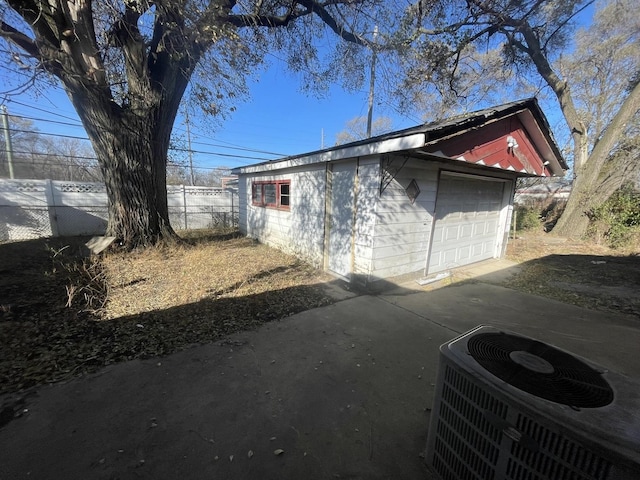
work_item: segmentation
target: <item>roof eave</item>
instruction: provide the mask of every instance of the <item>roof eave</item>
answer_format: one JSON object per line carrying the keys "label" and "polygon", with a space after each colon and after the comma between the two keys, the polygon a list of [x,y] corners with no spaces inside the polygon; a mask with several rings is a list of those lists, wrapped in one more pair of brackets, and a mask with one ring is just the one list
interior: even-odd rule
{"label": "roof eave", "polygon": [[422,132],[375,140],[371,139],[367,142],[358,142],[334,148],[286,158],[259,164],[234,168],[231,173],[238,174],[251,174],[304,166],[312,164],[336,161],[346,159],[415,149],[424,145],[426,135]]}

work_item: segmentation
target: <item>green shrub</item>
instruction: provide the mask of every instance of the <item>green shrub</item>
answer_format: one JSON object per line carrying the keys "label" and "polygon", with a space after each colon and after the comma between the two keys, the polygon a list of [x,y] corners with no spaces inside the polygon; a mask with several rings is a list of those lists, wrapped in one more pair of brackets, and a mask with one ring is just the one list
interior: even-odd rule
{"label": "green shrub", "polygon": [[626,184],[619,189],[603,204],[589,212],[590,224],[588,234],[595,239],[603,238],[608,245],[613,248],[621,248],[627,245],[633,238],[637,238],[640,228],[640,192],[634,189],[631,184]]}
{"label": "green shrub", "polygon": [[[514,211],[515,227],[517,231],[529,230],[540,227],[541,225],[540,213],[539,208],[521,205],[515,207]],[[512,220],[512,229],[513,227],[513,218]]]}

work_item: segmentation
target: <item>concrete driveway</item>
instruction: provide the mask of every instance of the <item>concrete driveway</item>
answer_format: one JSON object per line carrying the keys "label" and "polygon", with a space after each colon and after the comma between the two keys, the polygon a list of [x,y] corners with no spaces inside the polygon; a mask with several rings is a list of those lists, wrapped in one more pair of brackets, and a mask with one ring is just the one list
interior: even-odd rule
{"label": "concrete driveway", "polygon": [[637,360],[640,330],[637,318],[583,309],[493,285],[491,275],[479,276],[473,282],[425,291],[413,289],[415,282],[375,295],[354,296],[327,307],[308,311],[250,332],[235,335],[220,343],[196,347],[171,356],[115,365],[89,377],[41,388],[27,400],[25,414],[0,430],[0,478],[7,479],[323,479],[429,479],[421,455],[425,445],[429,413],[433,395],[439,345],[480,324],[489,324],[520,332],[568,350],[625,375],[640,378],[640,364]]}

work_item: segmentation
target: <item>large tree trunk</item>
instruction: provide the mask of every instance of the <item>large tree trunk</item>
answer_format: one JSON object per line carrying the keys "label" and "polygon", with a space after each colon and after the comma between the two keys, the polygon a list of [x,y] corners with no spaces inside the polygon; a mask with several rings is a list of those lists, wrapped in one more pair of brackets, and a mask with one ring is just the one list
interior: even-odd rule
{"label": "large tree trunk", "polygon": [[167,156],[171,132],[182,94],[188,80],[180,75],[169,94],[164,90],[148,89],[145,102],[129,108],[123,108],[117,105],[103,92],[84,88],[67,91],[85,127],[98,159],[104,178],[109,201],[107,235],[116,237],[121,244],[127,248],[156,244],[160,241],[175,241],[177,237],[170,224],[167,200],[166,181]]}
{"label": "large tree trunk", "polygon": [[166,149],[155,147],[158,143],[156,132],[160,127],[150,118],[135,119],[138,129],[127,128],[118,135],[103,140],[99,143],[108,143],[112,145],[98,153],[109,199],[109,219],[107,235],[114,236],[128,247],[133,247],[157,243],[160,239],[170,239],[175,237],[169,221],[166,188],[166,169],[167,153]]}

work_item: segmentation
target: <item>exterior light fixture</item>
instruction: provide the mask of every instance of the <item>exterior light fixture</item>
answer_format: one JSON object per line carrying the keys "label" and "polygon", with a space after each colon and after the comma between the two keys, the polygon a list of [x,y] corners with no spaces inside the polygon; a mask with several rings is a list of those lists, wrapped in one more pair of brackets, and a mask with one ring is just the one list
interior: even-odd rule
{"label": "exterior light fixture", "polygon": [[508,136],[507,139],[507,147],[511,149],[516,148],[519,146],[516,140],[513,136]]}

